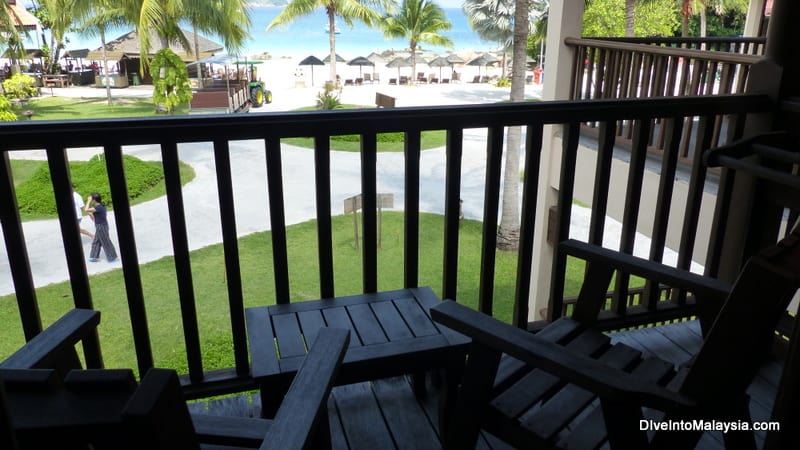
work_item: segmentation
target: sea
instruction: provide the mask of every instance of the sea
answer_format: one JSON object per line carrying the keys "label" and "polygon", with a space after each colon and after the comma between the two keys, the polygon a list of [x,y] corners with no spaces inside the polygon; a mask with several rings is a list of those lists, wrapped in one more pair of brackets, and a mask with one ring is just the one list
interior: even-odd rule
{"label": "sea", "polygon": [[[329,54],[329,36],[327,30],[328,21],[325,11],[321,8],[306,16],[299,18],[290,25],[266,31],[267,26],[282,11],[283,7],[266,6],[251,6],[251,20],[250,37],[247,41],[241,56],[254,56],[268,53],[272,58],[316,56],[322,59]],[[347,60],[360,56],[366,56],[373,52],[381,52],[387,50],[402,50],[408,48],[408,39],[387,39],[379,29],[369,27],[359,22],[350,27],[337,18],[336,52]],[[449,50],[489,51],[498,47],[498,43],[482,40],[470,27],[466,16],[461,8],[442,8],[453,28],[440,32],[455,44],[452,49],[424,44],[420,46],[428,53],[444,53]],[[70,35],[67,49],[87,48],[93,50],[100,47],[99,39],[84,38],[76,35]],[[110,40],[129,31],[124,28],[108,34]],[[212,41],[221,42],[218,38],[208,36]]]}

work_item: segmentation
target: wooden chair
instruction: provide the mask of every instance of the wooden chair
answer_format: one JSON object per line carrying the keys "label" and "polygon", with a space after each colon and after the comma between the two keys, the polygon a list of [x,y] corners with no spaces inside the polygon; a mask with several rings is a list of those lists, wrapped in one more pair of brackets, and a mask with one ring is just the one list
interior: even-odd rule
{"label": "wooden chair", "polygon": [[[686,367],[677,368],[655,357],[642,357],[640,352],[622,344],[610,345],[608,337],[590,326],[599,312],[614,269],[621,268],[643,277],[702,290],[710,288],[707,279],[641,259],[574,241],[564,242],[559,249],[588,260],[587,274],[572,318],[560,318],[535,335],[449,301],[430,310],[435,320],[473,339],[455,409],[447,428],[446,447],[453,449],[474,448],[480,427],[520,448],[596,448],[607,442],[609,448],[694,448],[703,432],[689,431],[663,431],[649,435],[638,425],[645,417],[671,421],[689,420],[750,421],[746,390],[770,348],[778,320],[800,284],[800,232],[796,229],[790,236],[748,260],[706,336],[703,346]],[[731,432],[723,435],[728,448],[756,448],[752,432]],[[642,408],[650,408],[644,416]]]}
{"label": "wooden chair", "polygon": [[[17,449],[59,448],[128,449],[172,449],[223,448],[323,448],[331,446],[325,405],[349,341],[349,330],[323,329],[309,352],[273,420],[199,415],[190,415],[175,370],[150,369],[138,385],[129,369],[106,369],[72,370],[63,378],[56,370],[23,368],[18,366],[42,360],[40,356],[74,352],[74,341],[100,318],[96,311],[76,310],[40,334],[50,334],[47,339],[34,339],[4,362],[0,371],[0,448]],[[66,340],[57,343],[52,336],[69,336]]]}

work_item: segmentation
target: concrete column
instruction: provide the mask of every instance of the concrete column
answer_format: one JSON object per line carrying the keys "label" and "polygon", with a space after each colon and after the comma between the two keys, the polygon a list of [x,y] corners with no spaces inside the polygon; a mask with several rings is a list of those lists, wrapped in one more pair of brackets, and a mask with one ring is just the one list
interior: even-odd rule
{"label": "concrete column", "polygon": [[[557,191],[561,158],[561,126],[549,126],[544,128],[542,157],[537,197],[536,225],[534,230],[533,273],[531,279],[531,298],[529,304],[529,321],[540,320],[547,317],[546,310],[550,293],[552,264],[554,247],[547,243],[548,212],[557,202]],[[563,43],[566,37],[581,37],[584,0],[564,0],[550,3],[548,30],[546,42],[543,95],[545,101],[569,99],[571,83],[570,76],[573,64],[574,51]]]}
{"label": "concrete column", "polygon": [[762,23],[765,0],[750,0],[750,4],[747,13],[743,35],[746,37],[758,37],[759,35]]}

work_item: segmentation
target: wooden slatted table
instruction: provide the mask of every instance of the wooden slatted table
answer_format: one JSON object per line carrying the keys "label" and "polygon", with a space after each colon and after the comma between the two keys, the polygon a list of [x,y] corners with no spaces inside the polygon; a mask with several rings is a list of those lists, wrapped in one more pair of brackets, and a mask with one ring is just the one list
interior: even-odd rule
{"label": "wooden slatted table", "polygon": [[[431,320],[429,309],[441,302],[429,288],[425,287],[278,305],[247,308],[246,315],[252,365],[252,375],[260,388],[262,404],[262,416],[269,417],[276,411],[297,370],[321,327],[348,328],[351,332],[350,344],[335,384],[341,385],[406,374],[422,374],[426,371],[442,369],[445,382],[442,391],[440,408],[448,409],[462,370],[469,339]],[[417,375],[414,381],[416,395],[424,395],[424,376]]]}

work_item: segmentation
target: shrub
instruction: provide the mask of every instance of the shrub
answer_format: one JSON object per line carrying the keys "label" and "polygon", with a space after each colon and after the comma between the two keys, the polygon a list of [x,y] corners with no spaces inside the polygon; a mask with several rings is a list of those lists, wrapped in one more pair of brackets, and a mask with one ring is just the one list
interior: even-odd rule
{"label": "shrub", "polygon": [[167,113],[172,114],[177,106],[188,103],[192,97],[191,87],[186,66],[179,56],[169,49],[164,49],[157,51],[151,63],[151,73],[153,80],[154,87],[153,94],[153,100],[157,110],[163,108]]}
{"label": "shrub", "polygon": [[511,80],[508,78],[498,78],[495,83],[496,87],[502,87],[500,88],[510,87],[511,85]]}
{"label": "shrub", "polygon": [[[396,142],[404,142],[405,137],[403,132],[393,132],[389,133],[383,133],[377,134],[376,138],[377,142],[381,143]],[[360,139],[360,135],[336,135],[331,137],[331,139],[336,141],[353,142],[358,142]]]}
{"label": "shrub", "polygon": [[[48,166],[44,163],[30,178],[16,188],[20,212],[35,215],[51,215],[56,214],[56,209],[53,190]],[[70,163],[70,170],[72,178],[76,185],[76,190],[85,197],[91,192],[98,192],[110,204],[111,196],[106,167],[105,158],[100,154],[88,161]],[[163,177],[163,171],[159,162],[146,162],[129,155],[124,155],[123,160],[129,196],[132,200],[157,185]]]}
{"label": "shrub", "polygon": [[337,86],[332,83],[327,82],[322,92],[317,95],[317,100],[316,105],[318,109],[327,110],[332,110],[341,106],[340,95],[342,89],[337,89]]}
{"label": "shrub", "polygon": [[4,96],[0,94],[0,122],[9,122],[16,121],[17,117],[15,113],[10,110],[11,104],[9,100]]}
{"label": "shrub", "polygon": [[38,90],[36,86],[36,81],[33,77],[23,74],[18,74],[13,75],[3,82],[3,87],[6,97],[13,99],[19,99],[24,100],[38,95]]}

